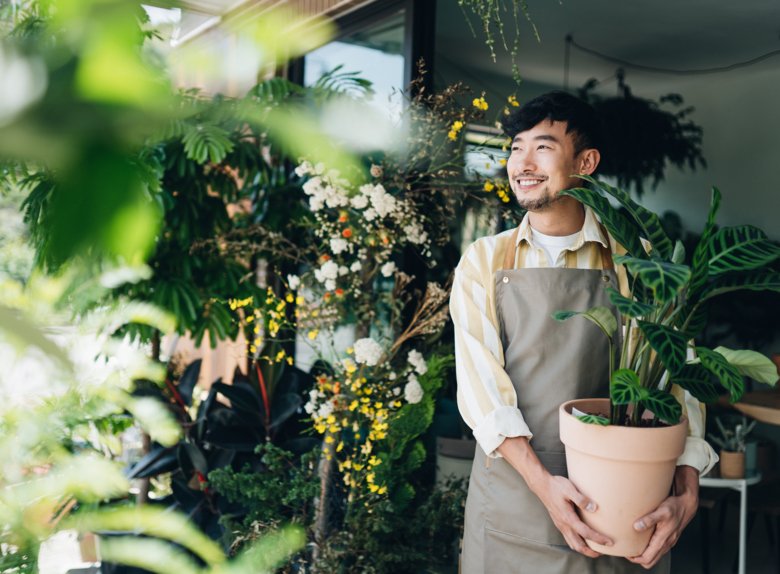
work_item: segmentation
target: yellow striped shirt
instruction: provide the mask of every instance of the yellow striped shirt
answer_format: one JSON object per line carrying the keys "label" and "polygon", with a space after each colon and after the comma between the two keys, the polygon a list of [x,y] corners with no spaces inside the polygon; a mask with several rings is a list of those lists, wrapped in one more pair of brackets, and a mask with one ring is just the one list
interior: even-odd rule
{"label": "yellow striped shirt", "polygon": [[[459,410],[483,450],[491,457],[500,456],[496,450],[506,437],[533,436],[518,407],[515,389],[504,367],[504,357],[499,333],[495,302],[494,273],[502,268],[505,251],[511,239],[513,229],[496,235],[480,238],[468,247],[456,269],[450,302],[450,311],[455,328],[456,366]],[[584,224],[571,247],[561,252],[553,266],[560,268],[601,269],[601,246],[608,244],[614,254],[623,254],[627,251],[610,236],[606,235],[592,210],[586,207]],[[704,439],[704,408],[688,393],[675,388],[689,419],[689,436],[685,451],[677,464],[688,464],[706,473],[717,460],[717,456]],[[544,250],[534,245],[532,230],[527,215],[520,224],[517,237],[515,268],[549,267],[549,261]],[[624,266],[615,265],[621,294],[628,295],[628,281]]]}

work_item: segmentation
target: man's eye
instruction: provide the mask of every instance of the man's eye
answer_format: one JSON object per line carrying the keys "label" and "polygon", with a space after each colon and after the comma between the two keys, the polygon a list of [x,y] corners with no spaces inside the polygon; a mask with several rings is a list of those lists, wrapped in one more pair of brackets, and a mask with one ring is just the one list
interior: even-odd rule
{"label": "man's eye", "polygon": [[550,146],[544,144],[540,144],[537,149],[550,149]]}

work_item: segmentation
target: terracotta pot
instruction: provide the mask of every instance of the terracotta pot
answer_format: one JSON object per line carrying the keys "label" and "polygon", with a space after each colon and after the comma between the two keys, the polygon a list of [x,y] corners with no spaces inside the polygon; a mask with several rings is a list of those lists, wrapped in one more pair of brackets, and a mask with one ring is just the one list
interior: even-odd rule
{"label": "terracotta pot", "polygon": [[744,478],[745,474],[745,453],[721,450],[719,454],[720,460],[720,474],[721,478]]}
{"label": "terracotta pot", "polygon": [[653,530],[638,532],[632,528],[636,520],[655,509],[670,494],[677,458],[683,453],[687,432],[687,419],[674,426],[654,428],[607,426],[584,423],[571,414],[572,406],[585,413],[609,415],[609,399],[582,399],[567,402],[560,406],[560,437],[565,446],[569,478],[578,489],[597,504],[596,512],[580,512],[582,519],[590,526],[613,540],[614,546],[604,546],[588,540],[589,547],[602,554],[627,557],[637,556],[644,552]]}

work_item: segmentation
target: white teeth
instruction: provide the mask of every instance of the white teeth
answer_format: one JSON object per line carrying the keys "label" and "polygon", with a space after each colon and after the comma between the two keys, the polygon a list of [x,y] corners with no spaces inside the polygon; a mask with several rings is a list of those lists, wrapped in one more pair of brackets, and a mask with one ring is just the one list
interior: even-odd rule
{"label": "white teeth", "polygon": [[520,179],[519,182],[521,186],[531,186],[536,185],[542,182],[544,180],[538,179]]}

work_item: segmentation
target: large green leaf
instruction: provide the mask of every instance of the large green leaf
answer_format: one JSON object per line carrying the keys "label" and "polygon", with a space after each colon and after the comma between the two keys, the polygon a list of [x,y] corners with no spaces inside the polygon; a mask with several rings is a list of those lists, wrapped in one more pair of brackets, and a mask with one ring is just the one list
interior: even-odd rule
{"label": "large green leaf", "polygon": [[653,259],[649,260],[626,256],[615,256],[614,260],[618,263],[625,265],[643,284],[652,290],[657,300],[663,303],[674,298],[686,284],[691,276],[691,269],[687,266]]}
{"label": "large green leaf", "polygon": [[567,195],[573,197],[585,205],[591,207],[614,238],[621,245],[633,256],[639,258],[648,257],[642,245],[637,227],[627,218],[610,205],[609,201],[596,191],[584,188],[575,188],[560,192],[561,195]]}
{"label": "large green leaf", "polygon": [[610,195],[619,201],[621,205],[625,208],[642,231],[642,235],[651,243],[654,253],[658,254],[663,259],[669,259],[673,251],[672,243],[663,228],[657,215],[632,200],[629,194],[623,190],[612,186],[588,176],[579,176],[583,179],[590,182],[604,192]]}
{"label": "large green leaf", "polygon": [[760,268],[780,257],[780,248],[767,238],[766,234],[759,228],[750,225],[722,228],[713,236],[708,246],[709,258],[708,267],[710,276],[733,271],[748,270]]}
{"label": "large green leaf", "polygon": [[645,394],[640,382],[638,375],[631,369],[619,369],[613,373],[610,383],[610,396],[612,404],[625,405],[635,403],[641,400]]}
{"label": "large green leaf", "polygon": [[743,375],[765,384],[775,385],[779,378],[777,366],[769,358],[762,354],[751,350],[733,350],[720,346],[714,350],[720,354]]}
{"label": "large green leaf", "polygon": [[680,371],[685,364],[687,339],[685,335],[668,327],[644,321],[638,321],[638,325],[646,337],[652,349],[655,350],[663,364],[670,373],[674,374]]}
{"label": "large green leaf", "polygon": [[700,364],[687,364],[675,375],[671,379],[672,382],[687,391],[698,400],[705,403],[710,403],[716,401],[720,395],[719,386],[712,381],[712,374]]}
{"label": "large green leaf", "polygon": [[643,303],[623,296],[616,290],[610,287],[607,290],[610,300],[620,312],[622,315],[633,318],[645,316],[652,313],[655,307],[649,304]]}
{"label": "large green leaf", "polygon": [[721,197],[719,190],[713,186],[708,217],[703,230],[702,235],[694,251],[692,258],[692,275],[689,290],[689,297],[691,297],[702,289],[707,280],[709,273],[708,263],[709,261],[709,247],[710,239],[715,231],[715,219],[719,208]]}
{"label": "large green leaf", "polygon": [[702,366],[714,374],[728,391],[730,395],[731,402],[737,402],[744,392],[744,381],[742,376],[737,368],[729,363],[727,359],[721,354],[715,351],[702,347],[697,347],[696,352],[701,362]]}
{"label": "large green leaf", "polygon": [[776,291],[780,292],[780,273],[769,271],[758,270],[734,275],[729,274],[718,277],[702,292],[700,301],[704,301],[725,293],[742,290],[765,291]]}
{"label": "large green leaf", "polygon": [[645,407],[652,412],[656,417],[670,424],[677,424],[680,420],[682,412],[682,407],[675,397],[669,393],[658,389],[646,389],[647,395],[642,402]]}
{"label": "large green leaf", "polygon": [[575,316],[581,316],[589,320],[598,326],[610,340],[617,328],[617,320],[614,314],[609,308],[602,306],[598,306],[585,311],[559,311],[552,314],[552,317],[557,321],[564,321]]}

